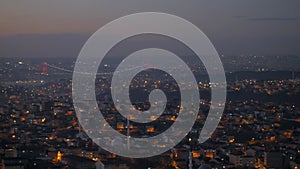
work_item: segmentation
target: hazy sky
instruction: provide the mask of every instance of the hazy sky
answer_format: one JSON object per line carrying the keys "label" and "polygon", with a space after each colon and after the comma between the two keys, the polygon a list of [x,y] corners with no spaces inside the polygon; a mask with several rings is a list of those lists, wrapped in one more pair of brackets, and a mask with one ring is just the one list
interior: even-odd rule
{"label": "hazy sky", "polygon": [[246,54],[269,55],[282,55],[291,54],[300,55],[300,0],[294,0],[285,1],[279,0],[207,0],[203,1],[199,0],[121,0],[119,1],[113,0],[25,0],[21,1],[15,0],[0,0],[0,57],[42,57],[59,56],[76,57],[82,45],[92,33],[108,22],[125,15],[140,12],[163,12],[177,15],[190,21],[199,27],[212,41],[219,53],[224,54]]}

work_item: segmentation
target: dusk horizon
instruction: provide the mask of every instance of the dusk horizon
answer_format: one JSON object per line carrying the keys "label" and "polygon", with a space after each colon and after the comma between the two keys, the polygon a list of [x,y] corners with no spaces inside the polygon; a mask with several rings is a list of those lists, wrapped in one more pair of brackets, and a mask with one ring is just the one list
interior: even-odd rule
{"label": "dusk horizon", "polygon": [[104,0],[28,0],[24,1],[11,0],[0,2],[0,169],[300,169],[300,1],[264,0],[241,1],[237,0],[216,1],[206,0],[150,0],[124,0],[120,1]]}

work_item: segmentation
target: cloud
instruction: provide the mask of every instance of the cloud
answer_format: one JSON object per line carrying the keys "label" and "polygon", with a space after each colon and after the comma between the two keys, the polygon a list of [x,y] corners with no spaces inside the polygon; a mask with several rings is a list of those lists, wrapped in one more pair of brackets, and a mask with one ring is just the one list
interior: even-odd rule
{"label": "cloud", "polygon": [[249,21],[296,21],[300,20],[300,18],[294,17],[247,17],[249,18],[244,18],[244,20]]}

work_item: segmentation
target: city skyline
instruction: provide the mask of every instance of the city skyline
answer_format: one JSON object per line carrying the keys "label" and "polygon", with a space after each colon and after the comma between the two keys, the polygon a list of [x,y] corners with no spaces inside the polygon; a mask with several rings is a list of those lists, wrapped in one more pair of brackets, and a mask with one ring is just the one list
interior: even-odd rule
{"label": "city skyline", "polygon": [[233,0],[222,1],[196,0],[183,1],[179,0],[123,0],[118,2],[110,0],[53,0],[49,1],[33,0],[19,1],[0,1],[0,169],[154,169],[300,169],[300,163],[300,18],[300,1],[260,0],[245,1]]}

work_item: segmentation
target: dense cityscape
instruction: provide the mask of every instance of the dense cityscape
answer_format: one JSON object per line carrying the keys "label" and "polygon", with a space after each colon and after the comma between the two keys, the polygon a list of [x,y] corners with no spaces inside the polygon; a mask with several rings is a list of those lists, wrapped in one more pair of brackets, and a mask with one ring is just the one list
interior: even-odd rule
{"label": "dense cityscape", "polygon": [[[300,91],[299,67],[294,63],[299,63],[299,59],[293,59],[287,69],[286,64],[276,65],[276,58],[282,61],[284,57],[276,57],[269,63],[259,64],[264,57],[244,56],[227,58],[223,56],[224,65],[227,77],[227,100],[222,118],[216,130],[205,143],[199,144],[198,139],[210,107],[210,90],[212,85],[202,72],[196,72],[200,69],[195,69],[194,74],[199,75],[199,92],[201,97],[200,108],[195,124],[189,134],[178,144],[172,149],[161,155],[148,158],[126,158],[107,152],[93,142],[81,127],[76,116],[72,101],[72,72],[74,64],[72,61],[50,59],[53,61],[40,59],[30,60],[5,58],[0,64],[0,121],[0,166],[4,169],[55,169],[125,169],[129,168],[138,169],[151,169],[212,168],[216,169],[237,168],[288,168],[295,169],[300,168]],[[129,125],[127,119],[118,114],[110,97],[103,97],[108,94],[110,89],[108,85],[112,74],[97,76],[96,91],[98,106],[104,113],[105,118],[113,128],[124,135],[150,137],[159,134],[168,128],[176,120],[180,106],[177,99],[169,101],[163,114],[154,123],[142,125],[133,123]],[[163,89],[170,94],[178,92],[178,86],[170,82],[169,77],[158,81],[150,77],[151,71],[146,72],[138,77],[131,83],[132,91],[132,104],[141,109],[147,109],[149,103],[142,100],[140,88],[146,93],[151,89]],[[106,64],[105,67],[115,67],[115,64]],[[242,67],[231,66],[236,64]],[[240,58],[248,58],[246,61]]]}

